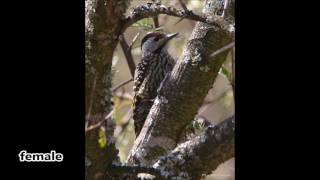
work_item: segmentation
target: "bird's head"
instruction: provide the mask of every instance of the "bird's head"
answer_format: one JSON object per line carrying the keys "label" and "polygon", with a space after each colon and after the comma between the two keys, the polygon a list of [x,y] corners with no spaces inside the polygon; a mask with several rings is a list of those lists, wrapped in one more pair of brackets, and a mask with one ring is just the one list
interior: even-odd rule
{"label": "bird's head", "polygon": [[178,35],[178,33],[167,34],[160,32],[149,32],[151,33],[147,33],[143,38],[141,42],[141,46],[142,52],[143,54],[160,52],[166,45],[170,40]]}

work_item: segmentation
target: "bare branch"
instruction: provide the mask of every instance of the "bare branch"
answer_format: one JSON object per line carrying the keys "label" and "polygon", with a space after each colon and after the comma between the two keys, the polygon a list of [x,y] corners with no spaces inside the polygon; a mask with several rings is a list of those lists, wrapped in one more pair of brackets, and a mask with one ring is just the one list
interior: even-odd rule
{"label": "bare branch", "polygon": [[231,61],[232,65],[232,69],[231,78],[227,77],[226,77],[230,83],[231,86],[233,90],[233,95],[234,97],[235,89],[235,73],[234,75],[235,71],[234,58],[235,58],[234,53],[234,42],[231,43],[225,46],[211,54],[210,58],[211,57],[213,57],[219,55],[219,54],[224,52],[232,48],[232,57]]}
{"label": "bare branch", "polygon": [[223,10],[222,17],[225,17],[227,9],[228,9],[229,4],[229,0],[224,0],[224,6]]}
{"label": "bare branch", "polygon": [[[134,77],[135,69],[136,66],[135,65],[132,54],[131,53],[131,45],[130,47],[125,39],[123,34],[119,36],[119,41],[125,56],[127,61],[130,72],[132,77]],[[132,44],[135,42],[130,43]],[[136,37],[135,39],[137,39]]]}
{"label": "bare branch", "polygon": [[234,25],[233,25],[228,22],[223,18],[221,16],[213,15],[208,16],[195,14],[194,12],[190,11],[182,10],[171,7],[167,7],[161,4],[151,3],[147,3],[146,5],[136,6],[130,14],[123,19],[124,28],[123,31],[137,21],[138,21],[145,18],[158,16],[160,14],[165,14],[170,16],[179,17],[183,18],[202,22],[219,27],[232,36],[234,35],[234,31],[235,31]]}
{"label": "bare branch", "polygon": [[[154,17],[153,16],[154,28],[156,28],[154,29],[159,28],[159,22],[158,15]],[[159,4],[162,3],[158,0],[152,0],[153,3]]]}
{"label": "bare branch", "polygon": [[158,28],[159,26],[159,21],[158,16],[154,17],[153,18],[154,24],[154,28]]}
{"label": "bare branch", "polygon": [[127,84],[131,82],[132,80],[133,82],[133,78],[130,78],[130,79],[123,82],[118,85],[112,89],[112,91],[113,93],[117,91],[118,89]]}
{"label": "bare branch", "polygon": [[105,118],[99,121],[93,125],[90,125],[89,127],[89,120],[87,120],[85,129],[85,133],[86,133],[97,128],[101,127],[105,121],[107,121],[110,117],[111,119],[111,117],[113,113],[113,109]]}
{"label": "bare branch", "polygon": [[119,174],[122,179],[137,179],[137,173],[147,173],[153,175],[157,179],[199,179],[206,175],[210,174],[214,170],[222,163],[234,157],[234,143],[235,121],[234,114],[232,117],[228,118],[217,125],[210,125],[199,135],[181,144],[169,153],[159,158],[159,160],[151,166],[138,165],[140,166],[132,165],[124,165],[113,164],[112,168],[115,174]]}
{"label": "bare branch", "polygon": [[185,4],[182,0],[179,0],[179,2],[184,11],[187,12],[189,11]]}
{"label": "bare branch", "polygon": [[234,47],[234,42],[233,42],[229,44],[224,46],[224,47],[221,48],[216,51],[210,55],[211,58],[216,56]]}
{"label": "bare branch", "polygon": [[201,134],[190,140],[186,142],[181,144],[170,153],[167,155],[160,158],[153,166],[155,168],[160,170],[162,175],[166,175],[165,178],[174,179],[180,177],[180,179],[199,179],[205,175],[209,174],[219,166],[222,162],[226,161],[234,156],[234,138],[235,120],[234,115],[216,126],[211,125]]}
{"label": "bare branch", "polygon": [[[185,3],[181,0],[179,0],[179,2],[182,8],[186,13],[187,14],[189,14],[191,11],[186,7]],[[175,25],[179,23],[184,19],[186,18],[184,17],[180,18],[174,25]]]}
{"label": "bare branch", "polygon": [[132,40],[131,44],[129,46],[130,52],[134,44],[137,40],[140,35],[140,32],[138,32],[134,37]]}

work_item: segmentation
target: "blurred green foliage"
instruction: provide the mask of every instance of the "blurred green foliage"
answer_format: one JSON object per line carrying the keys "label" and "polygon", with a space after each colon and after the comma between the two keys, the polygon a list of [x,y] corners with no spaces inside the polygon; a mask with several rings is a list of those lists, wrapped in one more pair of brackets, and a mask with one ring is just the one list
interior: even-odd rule
{"label": "blurred green foliage", "polygon": [[153,25],[153,19],[151,18],[146,18],[144,19],[143,19],[139,21],[138,21],[131,26],[134,27],[138,27],[143,29],[147,31],[149,31],[153,29],[154,28]]}
{"label": "blurred green foliage", "polygon": [[100,146],[100,148],[105,148],[107,143],[106,132],[104,127],[100,127],[99,132],[99,137],[98,142]]}

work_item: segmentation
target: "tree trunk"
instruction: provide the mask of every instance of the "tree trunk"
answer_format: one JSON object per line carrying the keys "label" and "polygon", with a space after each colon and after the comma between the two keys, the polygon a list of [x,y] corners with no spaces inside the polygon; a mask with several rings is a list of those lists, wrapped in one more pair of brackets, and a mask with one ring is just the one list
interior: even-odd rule
{"label": "tree trunk", "polygon": [[[88,126],[95,124],[103,120],[108,113],[112,110],[111,94],[112,76],[111,69],[113,53],[118,42],[118,38],[121,32],[121,19],[122,15],[126,10],[128,6],[128,0],[86,0],[85,18],[86,26],[85,39],[86,37],[85,48],[86,77],[85,91],[86,89],[85,100],[86,106],[85,110]],[[107,146],[101,148],[98,142],[100,127],[86,133],[86,157],[91,162],[86,168],[86,180],[92,180],[105,179],[108,175],[108,167],[110,167],[112,162],[117,155],[117,151],[114,143],[112,127],[112,117],[110,121],[105,121],[102,127],[106,128]]]}

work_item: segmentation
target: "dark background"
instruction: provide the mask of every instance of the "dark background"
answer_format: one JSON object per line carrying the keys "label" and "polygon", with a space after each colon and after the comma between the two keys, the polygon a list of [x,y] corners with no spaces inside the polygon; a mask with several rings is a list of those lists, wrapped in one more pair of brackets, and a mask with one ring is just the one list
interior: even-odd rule
{"label": "dark background", "polygon": [[[2,8],[7,10],[1,12],[2,47],[1,66],[1,107],[2,131],[1,156],[3,172],[6,179],[18,179],[18,177],[28,179],[83,179],[84,175],[84,81],[85,74],[84,69],[84,31],[85,23],[84,12],[85,6],[84,1],[69,0],[67,1],[24,1],[8,3],[2,3]],[[19,162],[18,153],[22,150],[33,153],[46,153],[53,150],[64,155],[63,162],[55,163]]]}

